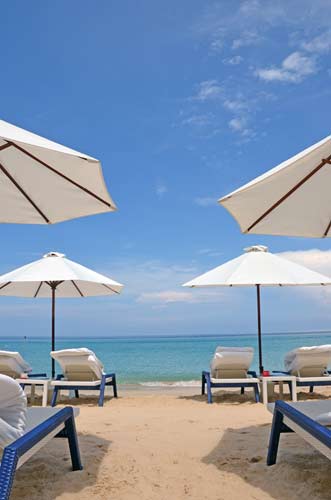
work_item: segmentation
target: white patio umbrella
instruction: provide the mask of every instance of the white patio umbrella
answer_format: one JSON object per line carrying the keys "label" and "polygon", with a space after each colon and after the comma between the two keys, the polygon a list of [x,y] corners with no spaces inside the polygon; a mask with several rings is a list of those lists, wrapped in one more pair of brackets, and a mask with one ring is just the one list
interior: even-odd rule
{"label": "white patio umbrella", "polygon": [[[52,351],[55,351],[55,301],[56,297],[78,297],[101,296],[116,294],[121,292],[123,285],[107,277],[93,271],[66,258],[63,254],[55,252],[50,252],[41,259],[33,262],[1,276],[0,277],[0,295],[7,296],[14,296],[35,298],[46,297],[52,297]],[[54,360],[52,360],[52,378],[55,374],[55,367]]]}
{"label": "white patio umbrella", "polygon": [[239,286],[237,287],[255,286],[257,294],[257,316],[258,332],[259,364],[260,374],[263,370],[261,324],[261,313],[260,286],[290,286],[331,285],[331,279],[300,265],[268,252],[267,247],[260,245],[245,248],[245,253],[238,257],[203,274],[183,285],[185,287],[210,287]]}
{"label": "white patio umbrella", "polygon": [[331,206],[330,197],[331,175],[331,135],[324,139],[243,186],[220,199],[219,203],[223,205],[237,221],[243,233],[265,234],[308,237],[331,237]]}
{"label": "white patio umbrella", "polygon": [[117,210],[115,205],[107,190],[103,177],[100,162],[96,159],[68,148],[8,123],[0,119],[0,223],[49,224],[89,215]]}

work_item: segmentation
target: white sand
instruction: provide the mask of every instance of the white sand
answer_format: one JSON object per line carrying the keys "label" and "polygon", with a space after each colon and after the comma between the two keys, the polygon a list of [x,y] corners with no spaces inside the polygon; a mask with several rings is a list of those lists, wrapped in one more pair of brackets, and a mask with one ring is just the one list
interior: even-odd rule
{"label": "white sand", "polygon": [[[224,394],[212,405],[207,405],[204,397],[198,396],[197,388],[183,389],[162,391],[120,391],[120,399],[107,400],[104,409],[91,404],[91,398],[80,399],[81,413],[77,421],[84,471],[72,472],[66,441],[55,439],[17,472],[12,500],[84,499],[147,500],[181,500],[185,498],[201,500],[242,499],[269,499],[286,500],[331,499],[331,463],[294,434],[282,436],[278,464],[272,467],[265,466],[271,416],[262,404],[255,404],[250,396],[240,396],[236,393]],[[307,399],[308,394],[302,394],[301,398]]]}

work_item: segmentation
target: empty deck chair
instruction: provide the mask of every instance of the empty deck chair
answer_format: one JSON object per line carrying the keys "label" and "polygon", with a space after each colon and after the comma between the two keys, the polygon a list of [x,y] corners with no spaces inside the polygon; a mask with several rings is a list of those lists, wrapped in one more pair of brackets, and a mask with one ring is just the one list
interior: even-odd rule
{"label": "empty deck chair", "polygon": [[0,463],[0,496],[1,500],[9,499],[16,471],[20,467],[53,437],[60,437],[67,438],[70,452],[73,470],[81,470],[82,466],[80,458],[78,442],[75,427],[74,413],[71,407],[59,409],[49,408],[26,408],[26,398],[20,385],[10,377],[0,374],[0,447],[3,451]]}
{"label": "empty deck chair", "polygon": [[0,374],[4,374],[13,378],[20,378],[22,374],[24,374],[29,377],[44,377],[47,375],[44,373],[37,373],[33,374],[31,366],[23,359],[19,352],[9,351],[0,350]]}
{"label": "empty deck chair", "polygon": [[241,388],[241,394],[243,394],[246,388],[253,388],[256,402],[260,402],[259,391],[259,381],[255,371],[249,371],[253,358],[254,352],[253,348],[247,347],[225,347],[219,346],[216,350],[211,362],[210,368],[210,372],[202,371],[202,394],[204,394],[207,386],[207,400],[209,404],[212,403],[212,388],[220,388],[237,387]]}
{"label": "empty deck chair", "polygon": [[295,432],[316,449],[331,460],[331,403],[328,399],[323,401],[316,401],[296,402],[286,403],[282,401],[276,401],[276,403],[268,405],[268,409],[273,413],[273,420],[270,434],[267,461],[267,465],[273,465],[276,463],[280,437],[281,433]]}
{"label": "empty deck chair", "polygon": [[284,361],[285,369],[284,373],[296,376],[297,378],[296,387],[309,386],[310,388],[310,392],[313,392],[314,386],[324,386],[331,385],[331,376],[328,371],[328,367],[331,363],[331,345],[320,345],[322,346],[303,347],[293,350],[286,354]]}
{"label": "empty deck chair", "polygon": [[51,356],[58,362],[61,367],[63,373],[57,376],[56,380],[51,383],[53,390],[51,405],[55,406],[59,391],[64,390],[74,390],[76,397],[79,397],[79,390],[95,390],[99,391],[99,396],[98,405],[103,407],[105,388],[112,385],[114,397],[117,397],[117,390],[116,377],[115,373],[105,373],[101,362],[97,357],[94,352],[86,348],[79,348],[77,349],[69,349],[51,352]]}

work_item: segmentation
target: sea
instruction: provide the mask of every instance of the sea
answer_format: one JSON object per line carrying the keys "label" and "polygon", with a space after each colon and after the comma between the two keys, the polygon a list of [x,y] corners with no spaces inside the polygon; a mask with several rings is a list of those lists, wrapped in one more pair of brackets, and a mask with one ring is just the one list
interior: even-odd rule
{"label": "sea", "polygon": [[[258,369],[257,334],[238,335],[223,335],[215,336],[153,336],[98,338],[57,338],[56,343],[56,349],[62,349],[80,347],[86,347],[94,351],[102,361],[107,372],[116,372],[119,384],[133,385],[149,387],[176,386],[198,386],[202,370],[209,368],[210,360],[217,346],[252,346],[255,350],[255,354],[252,369]],[[284,356],[288,351],[303,346],[309,346],[325,344],[331,344],[331,332],[263,334],[263,356],[264,368],[268,370],[283,369]],[[0,350],[18,351],[30,364],[35,372],[46,372],[50,375],[50,341],[47,337],[39,338],[0,338]]]}

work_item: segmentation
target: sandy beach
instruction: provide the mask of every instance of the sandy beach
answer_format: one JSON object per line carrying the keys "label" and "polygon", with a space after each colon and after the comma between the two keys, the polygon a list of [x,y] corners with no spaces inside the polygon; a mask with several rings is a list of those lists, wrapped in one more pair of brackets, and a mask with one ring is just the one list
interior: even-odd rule
{"label": "sandy beach", "polygon": [[[278,465],[268,468],[265,463],[271,416],[264,406],[253,402],[250,395],[240,396],[236,393],[220,392],[213,405],[207,405],[204,397],[200,396],[197,387],[163,390],[120,390],[120,396],[117,400],[108,398],[103,408],[97,408],[89,396],[83,397],[79,400],[80,416],[76,419],[84,470],[80,472],[72,472],[66,443],[59,439],[52,442],[19,470],[16,477],[12,496],[12,500],[91,499],[142,500],[171,499],[180,500],[184,498],[217,500],[230,499],[275,500],[296,499],[330,499],[331,480],[329,470],[330,462],[295,435],[282,436]],[[308,399],[308,393],[301,392],[298,399]],[[75,400],[68,400],[63,402],[72,404]]]}

